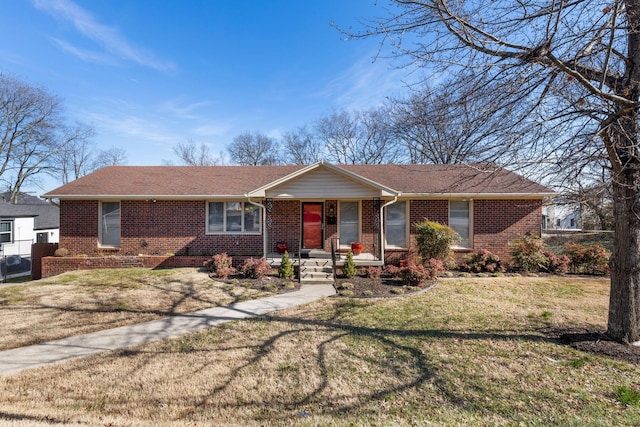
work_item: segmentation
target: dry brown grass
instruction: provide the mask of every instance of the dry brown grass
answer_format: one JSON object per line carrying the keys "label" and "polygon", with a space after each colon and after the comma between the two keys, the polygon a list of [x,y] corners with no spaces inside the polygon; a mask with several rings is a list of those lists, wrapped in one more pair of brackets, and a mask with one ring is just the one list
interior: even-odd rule
{"label": "dry brown grass", "polygon": [[640,406],[624,406],[615,400],[615,386],[640,389],[640,367],[578,352],[546,338],[541,330],[550,327],[605,327],[608,285],[605,279],[527,278],[446,279],[430,292],[414,297],[383,300],[330,299],[252,319],[244,320],[170,340],[24,372],[0,380],[0,418],[8,424],[48,423],[121,426],[186,425],[307,426],[390,425],[567,425],[630,426],[640,424]]}
{"label": "dry brown grass", "polygon": [[243,300],[264,296],[268,293],[213,281],[206,273],[194,268],[181,268],[164,270],[132,269],[99,270],[71,272],[44,280],[0,288],[0,350],[18,347],[74,335],[141,322]]}

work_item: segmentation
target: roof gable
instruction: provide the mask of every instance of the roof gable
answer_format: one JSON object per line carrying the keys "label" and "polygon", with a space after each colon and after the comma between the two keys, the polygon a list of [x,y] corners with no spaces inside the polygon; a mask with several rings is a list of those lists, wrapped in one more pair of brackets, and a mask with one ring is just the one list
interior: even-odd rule
{"label": "roof gable", "polygon": [[336,166],[322,162],[318,162],[288,175],[251,192],[247,195],[255,197],[280,198],[326,198],[329,191],[332,198],[338,199],[345,198],[366,198],[386,196],[393,196],[397,194],[394,190],[387,188],[378,183]]}

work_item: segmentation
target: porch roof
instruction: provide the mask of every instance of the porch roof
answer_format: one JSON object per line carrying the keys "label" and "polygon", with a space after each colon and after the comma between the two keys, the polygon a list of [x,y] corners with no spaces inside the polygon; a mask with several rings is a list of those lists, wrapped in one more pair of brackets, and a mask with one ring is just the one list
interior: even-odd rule
{"label": "porch roof", "polygon": [[[43,198],[74,199],[185,199],[224,199],[254,197],[264,197],[267,191],[285,183],[291,183],[310,173],[321,169],[376,191],[383,197],[493,197],[500,196],[512,198],[550,196],[555,194],[552,190],[500,167],[483,165],[336,165],[320,162],[312,165],[254,166],[114,166],[106,167],[44,194]],[[331,188],[326,188],[325,197],[331,199]]]}

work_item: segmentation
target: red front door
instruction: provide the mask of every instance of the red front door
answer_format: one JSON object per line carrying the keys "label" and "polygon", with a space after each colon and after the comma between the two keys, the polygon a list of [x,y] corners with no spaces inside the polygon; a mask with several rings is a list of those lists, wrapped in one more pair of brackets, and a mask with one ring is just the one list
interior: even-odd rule
{"label": "red front door", "polygon": [[303,217],[303,248],[308,249],[318,249],[323,247],[323,203],[302,203]]}

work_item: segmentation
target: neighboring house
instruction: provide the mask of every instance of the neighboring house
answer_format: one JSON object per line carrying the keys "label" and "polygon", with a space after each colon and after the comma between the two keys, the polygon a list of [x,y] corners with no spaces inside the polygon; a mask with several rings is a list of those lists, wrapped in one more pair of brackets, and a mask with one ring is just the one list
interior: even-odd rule
{"label": "neighboring house", "polygon": [[509,257],[509,242],[526,233],[539,235],[543,199],[554,195],[552,190],[504,169],[486,166],[444,165],[336,165],[320,162],[307,166],[166,166],[150,167],[120,166],[106,167],[52,191],[42,197],[60,200],[60,245],[74,255],[148,255],[205,256],[225,252],[233,256],[277,257],[276,249],[284,243],[291,254],[312,257],[330,252],[333,245],[344,253],[353,241],[362,242],[363,252],[358,259],[375,265],[400,260],[415,248],[414,223],[425,218],[452,226],[461,236],[454,250],[460,254],[485,248],[503,257]]}
{"label": "neighboring house", "polygon": [[8,194],[0,194],[0,278],[4,279],[14,277],[29,275],[32,270],[32,244],[37,243],[57,243],[59,234],[59,211],[58,207],[38,198],[24,193],[20,193],[16,204],[7,202]]}
{"label": "neighboring house", "polygon": [[579,203],[568,201],[561,199],[554,199],[551,203],[543,206],[543,230],[580,230],[582,226],[581,223],[581,215],[582,211],[581,206]]}
{"label": "neighboring house", "polygon": [[20,193],[16,204],[7,202],[8,194],[0,194],[0,243],[2,247],[2,256],[30,254],[32,243],[57,243],[59,236],[59,208],[41,199],[24,193]]}

